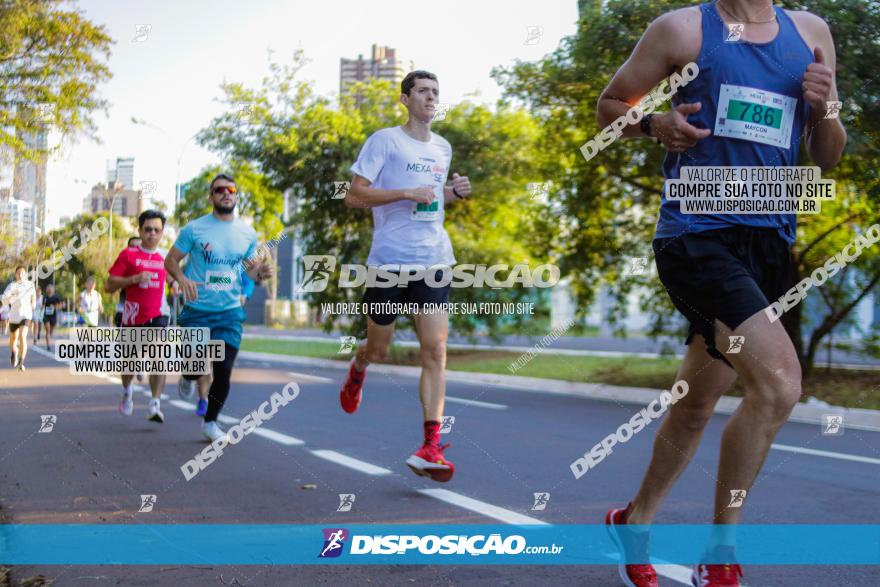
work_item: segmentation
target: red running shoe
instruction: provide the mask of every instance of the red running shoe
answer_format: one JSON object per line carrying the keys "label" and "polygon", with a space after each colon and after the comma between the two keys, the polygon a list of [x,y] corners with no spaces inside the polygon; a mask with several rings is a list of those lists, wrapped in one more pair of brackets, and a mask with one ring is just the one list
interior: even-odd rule
{"label": "red running shoe", "polygon": [[437,482],[448,482],[452,477],[455,470],[454,464],[444,458],[443,451],[450,446],[450,444],[442,445],[425,443],[419,451],[409,457],[406,462],[413,472],[420,476],[426,476]]}
{"label": "red running shoe", "polygon": [[[626,556],[624,545],[624,538],[621,534],[619,526],[626,524],[626,516],[631,503],[626,509],[611,509],[606,516],[606,527],[612,540],[617,546],[621,556],[621,561],[618,566],[620,576],[625,586],[630,587],[658,587],[657,573],[651,564],[625,564]],[[633,543],[634,548],[647,554],[648,538],[648,532],[640,532],[627,537],[628,542]]]}
{"label": "red running shoe", "polygon": [[702,564],[702,563],[694,566],[691,582],[694,587],[739,587],[740,584],[738,578],[744,575],[739,564]]}
{"label": "red running shoe", "polygon": [[346,380],[340,393],[340,402],[343,410],[347,413],[354,413],[358,408],[362,399],[362,389],[366,371],[360,372],[356,369],[354,363],[352,363]]}

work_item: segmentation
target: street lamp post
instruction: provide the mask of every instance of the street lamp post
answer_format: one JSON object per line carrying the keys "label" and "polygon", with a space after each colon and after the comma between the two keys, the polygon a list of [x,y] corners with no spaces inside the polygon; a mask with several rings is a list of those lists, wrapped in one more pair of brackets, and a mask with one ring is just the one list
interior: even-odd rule
{"label": "street lamp post", "polygon": [[109,235],[108,248],[108,252],[112,257],[113,247],[113,206],[114,206],[116,197],[118,196],[120,192],[116,190],[114,184],[113,188],[113,195],[110,201],[109,210]]}
{"label": "street lamp post", "polygon": [[[51,231],[47,231],[41,228],[34,226],[35,230],[39,232],[41,237],[48,237],[51,244],[52,249],[52,253],[50,260],[54,263],[56,257],[56,253],[57,247],[55,240],[51,233]],[[39,259],[35,268],[35,280],[37,283],[39,278],[37,273],[40,262],[39,263]],[[54,268],[51,274],[53,288],[55,285],[55,273]]]}
{"label": "street lamp post", "polygon": [[[198,137],[201,131],[197,131],[187,139],[183,143],[176,161],[175,191],[172,209],[176,207],[177,203],[177,187],[180,183],[180,171],[183,157],[187,148],[192,140]],[[145,120],[139,119],[133,116],[131,118],[132,124],[143,126],[154,129],[164,135],[173,146],[175,142],[169,133],[162,128]]]}

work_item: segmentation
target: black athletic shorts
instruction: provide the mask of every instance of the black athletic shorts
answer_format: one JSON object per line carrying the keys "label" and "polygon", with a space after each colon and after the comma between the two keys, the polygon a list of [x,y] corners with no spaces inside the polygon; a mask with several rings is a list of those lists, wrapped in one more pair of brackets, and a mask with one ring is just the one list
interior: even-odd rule
{"label": "black athletic shorts", "polygon": [[23,326],[28,327],[31,321],[30,319],[24,319],[19,322],[15,323],[10,321],[9,327],[10,333],[13,333]]}
{"label": "black athletic shorts", "polygon": [[728,362],[715,346],[715,318],[734,330],[753,315],[763,310],[785,293],[790,286],[791,256],[788,243],[780,237],[775,229],[736,226],[695,233],[689,233],[676,237],[654,239],[653,246],[659,278],[667,290],[674,305],[690,322],[686,345],[690,343],[695,334],[701,334],[706,342],[707,351],[711,356]]}
{"label": "black athletic shorts", "polygon": [[57,319],[57,314],[54,313],[50,315],[44,315],[43,319],[43,323],[47,323],[52,325],[53,327],[56,325]]}
{"label": "black athletic shorts", "polygon": [[[440,287],[431,287],[423,279],[408,282],[407,287],[367,287],[362,300],[366,305],[368,315],[376,324],[383,325],[392,324],[400,313],[394,311],[393,306],[416,304],[421,307],[425,304],[446,304],[449,300],[451,285],[447,285]],[[443,270],[438,270],[435,276],[434,283],[439,282],[442,278]],[[378,305],[386,305],[390,308],[383,308]]]}
{"label": "black athletic shorts", "polygon": [[169,323],[169,316],[160,315],[155,317],[147,322],[140,324],[136,325],[126,326],[127,327],[157,327],[166,328]]}

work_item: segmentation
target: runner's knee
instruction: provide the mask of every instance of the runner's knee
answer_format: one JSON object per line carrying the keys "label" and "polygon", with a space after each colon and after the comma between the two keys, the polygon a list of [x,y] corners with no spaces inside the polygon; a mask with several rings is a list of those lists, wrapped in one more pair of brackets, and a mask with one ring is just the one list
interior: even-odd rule
{"label": "runner's knee", "polygon": [[378,362],[385,362],[388,358],[389,354],[389,350],[388,346],[372,347],[368,345],[365,351],[364,356],[367,361],[371,363]]}
{"label": "runner's knee", "polygon": [[686,403],[679,402],[672,406],[670,410],[670,416],[678,426],[688,431],[695,432],[702,431],[711,419],[714,413],[715,402],[702,401]]}
{"label": "runner's knee", "polygon": [[795,359],[783,365],[767,369],[753,384],[748,386],[746,398],[754,404],[757,403],[765,414],[773,420],[785,420],[800,399],[802,393],[801,380],[801,369],[799,364]]}
{"label": "runner's knee", "polygon": [[421,361],[423,366],[441,366],[445,365],[446,355],[446,340],[439,340],[425,343],[422,344],[420,350]]}

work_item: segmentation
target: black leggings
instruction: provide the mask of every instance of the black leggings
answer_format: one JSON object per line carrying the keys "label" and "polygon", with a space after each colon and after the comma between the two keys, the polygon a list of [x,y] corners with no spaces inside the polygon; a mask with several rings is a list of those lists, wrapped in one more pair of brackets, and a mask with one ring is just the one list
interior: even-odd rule
{"label": "black leggings", "polygon": [[230,388],[230,382],[233,366],[239,349],[233,347],[225,342],[225,356],[223,361],[217,361],[213,362],[213,379],[209,389],[208,400],[208,405],[204,421],[209,422],[216,421],[219,414],[228,396]]}

